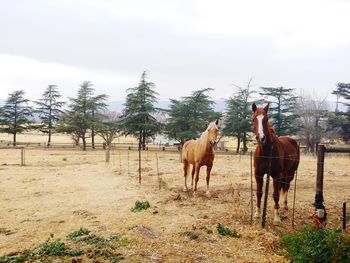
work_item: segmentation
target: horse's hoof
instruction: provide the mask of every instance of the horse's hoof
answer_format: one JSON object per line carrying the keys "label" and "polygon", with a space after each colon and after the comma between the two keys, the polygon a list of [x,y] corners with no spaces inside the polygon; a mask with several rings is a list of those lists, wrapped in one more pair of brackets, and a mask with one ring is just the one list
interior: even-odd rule
{"label": "horse's hoof", "polygon": [[261,213],[261,209],[259,208],[258,207],[255,211],[254,216],[256,218],[260,218]]}
{"label": "horse's hoof", "polygon": [[193,197],[196,198],[197,197],[196,192],[193,192]]}
{"label": "horse's hoof", "polygon": [[275,220],[274,219],[273,224],[277,226],[278,225],[281,223],[281,220]]}
{"label": "horse's hoof", "polygon": [[206,197],[209,198],[211,198],[211,195],[209,191],[206,192]]}
{"label": "horse's hoof", "polygon": [[183,188],[183,192],[187,192],[188,190],[188,189],[185,185]]}

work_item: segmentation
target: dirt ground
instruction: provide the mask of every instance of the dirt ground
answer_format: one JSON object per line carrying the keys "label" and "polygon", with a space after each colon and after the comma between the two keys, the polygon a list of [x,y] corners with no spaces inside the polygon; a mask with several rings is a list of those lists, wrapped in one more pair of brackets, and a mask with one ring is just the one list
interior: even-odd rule
{"label": "dirt ground", "polygon": [[[1,149],[0,157],[0,256],[17,253],[26,249],[32,249],[52,236],[57,239],[64,239],[70,233],[83,227],[103,236],[117,234],[129,239],[128,245],[120,249],[125,262],[289,262],[276,249],[276,243],[282,234],[291,230],[292,209],[283,214],[281,225],[273,225],[273,201],[270,193],[267,230],[261,229],[259,220],[250,221],[250,156],[227,155],[217,154],[214,165],[210,182],[212,198],[205,198],[205,169],[202,167],[199,184],[199,196],[194,198],[188,193],[182,191],[183,181],[182,167],[177,153],[157,152],[161,185],[160,191],[157,171],[156,152],[143,152],[142,161],[142,184],[138,183],[138,166],[137,151],[112,151],[111,161],[108,165],[104,161],[104,152],[100,150],[83,152],[79,150],[26,149],[26,166],[20,166],[20,150]],[[350,196],[346,190],[350,185],[350,155],[333,155],[326,158],[324,187],[326,208],[329,215],[329,226],[340,227],[341,206],[344,201],[349,201]],[[311,222],[309,216],[313,211],[316,177],[316,157],[302,155],[297,180],[296,213],[295,217],[296,227]],[[218,222],[241,233],[241,238],[224,237],[219,235],[216,229]],[[148,210],[135,213],[130,210],[137,200],[148,200],[151,206]],[[289,193],[289,207],[293,203],[294,180]]]}

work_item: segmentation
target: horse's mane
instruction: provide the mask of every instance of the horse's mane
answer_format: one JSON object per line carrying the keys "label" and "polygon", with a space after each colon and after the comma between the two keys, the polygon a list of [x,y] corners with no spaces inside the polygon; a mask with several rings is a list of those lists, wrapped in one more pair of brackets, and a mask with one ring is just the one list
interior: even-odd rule
{"label": "horse's mane", "polygon": [[202,133],[199,139],[201,142],[203,139],[205,142],[208,135],[209,130],[213,128],[218,129],[217,125],[213,122],[211,122],[208,126],[206,130],[202,132]]}
{"label": "horse's mane", "polygon": [[276,133],[275,129],[270,123],[269,121],[268,124],[268,129],[270,137],[271,140],[274,141],[278,141],[278,137]]}

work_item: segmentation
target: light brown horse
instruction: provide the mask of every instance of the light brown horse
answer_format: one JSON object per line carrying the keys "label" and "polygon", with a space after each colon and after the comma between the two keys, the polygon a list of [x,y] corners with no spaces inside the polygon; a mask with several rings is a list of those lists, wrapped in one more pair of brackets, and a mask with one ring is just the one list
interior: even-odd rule
{"label": "light brown horse", "polygon": [[199,139],[195,140],[190,140],[185,143],[183,147],[182,154],[182,159],[184,172],[185,182],[184,191],[188,191],[187,184],[187,176],[189,168],[189,164],[192,164],[192,178],[191,187],[193,190],[193,181],[195,176],[194,198],[196,195],[197,185],[199,178],[199,173],[201,166],[207,166],[207,170],[206,181],[207,185],[206,196],[210,199],[209,185],[210,177],[210,173],[213,165],[214,155],[214,150],[213,148],[216,142],[219,130],[218,125],[218,120],[215,122],[211,122],[208,126],[206,130],[202,133]]}
{"label": "light brown horse", "polygon": [[257,108],[254,102],[252,106],[253,116],[253,123],[254,131],[258,143],[254,155],[254,162],[255,176],[257,187],[256,191],[257,199],[257,209],[255,214],[256,218],[260,216],[263,181],[264,174],[267,174],[270,169],[270,174],[273,179],[273,195],[275,206],[274,222],[280,222],[279,210],[279,199],[284,197],[284,208],[287,209],[287,196],[290,184],[298,167],[300,158],[300,151],[297,142],[292,138],[285,136],[278,137],[275,132],[274,128],[270,124],[268,120],[268,115],[269,103],[263,108]]}

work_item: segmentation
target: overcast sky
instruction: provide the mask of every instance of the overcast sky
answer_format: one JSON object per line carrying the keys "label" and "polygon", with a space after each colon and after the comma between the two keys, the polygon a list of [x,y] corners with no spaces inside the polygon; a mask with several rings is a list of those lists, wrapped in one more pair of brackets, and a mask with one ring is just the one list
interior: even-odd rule
{"label": "overcast sky", "polygon": [[38,99],[48,84],[57,84],[64,97],[75,96],[79,86],[85,79],[93,82],[97,94],[104,93],[110,95],[110,100],[123,100],[126,95],[126,89],[137,85],[143,69],[148,71],[150,81],[154,82],[160,99],[176,98],[189,95],[191,91],[209,87],[215,89],[211,93],[214,99],[228,98],[234,91],[234,84],[245,86],[251,77],[253,87],[268,86],[294,88],[300,93],[333,99],[330,93],[338,82],[350,82],[350,0],[294,0],[290,1],[276,0],[214,0],[188,0],[178,1],[154,0],[126,1],[110,0],[0,0],[0,99],[6,99],[9,92],[24,89],[28,99]]}

